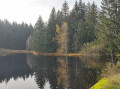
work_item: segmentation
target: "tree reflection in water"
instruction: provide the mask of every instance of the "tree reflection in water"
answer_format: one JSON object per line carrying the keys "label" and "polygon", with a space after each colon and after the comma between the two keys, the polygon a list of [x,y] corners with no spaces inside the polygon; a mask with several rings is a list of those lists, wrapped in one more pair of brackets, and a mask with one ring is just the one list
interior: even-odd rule
{"label": "tree reflection in water", "polygon": [[84,67],[84,63],[82,63],[82,61],[78,58],[72,57],[68,57],[67,61],[66,62],[66,57],[51,57],[39,56],[35,56],[33,60],[34,60],[32,67],[33,66],[32,70],[35,72],[35,79],[40,89],[44,89],[45,85],[45,83],[49,82],[50,86],[50,89],[88,89],[96,82],[97,76],[96,69],[85,66]]}
{"label": "tree reflection in water", "polygon": [[11,55],[3,57],[0,56],[0,83],[5,82],[7,83],[12,77],[15,81],[16,80],[19,78],[23,78],[24,80],[29,77],[34,75],[36,83],[40,89],[44,89],[46,87],[45,85],[49,83],[49,89],[89,89],[96,81],[97,77],[97,73],[96,69],[91,67],[87,67],[84,62],[80,61],[83,60],[78,58],[72,57],[52,57],[42,56],[38,56],[28,55],[27,53],[27,57],[23,54],[13,54],[15,55]]}
{"label": "tree reflection in water", "polygon": [[56,57],[48,57],[40,56],[36,56],[34,57],[33,68],[32,69],[35,73],[35,78],[36,82],[38,85],[40,89],[44,89],[45,83],[48,82],[49,82],[50,86],[50,89],[57,89],[57,76],[55,70],[55,69],[57,65],[56,61]]}
{"label": "tree reflection in water", "polygon": [[23,78],[24,80],[29,77],[33,75],[33,73],[27,64],[25,58],[26,60],[26,55],[25,54],[21,54],[17,55],[19,54],[13,54],[15,55],[1,56],[0,57],[0,83],[4,82],[8,83],[9,81],[9,80],[13,78],[15,80],[17,80],[19,78]]}
{"label": "tree reflection in water", "polygon": [[58,77],[57,78],[57,83],[59,87],[61,84],[62,88],[68,88],[69,86],[69,82],[68,78],[69,80],[68,75],[67,68],[67,64],[65,60],[65,57],[58,57],[57,60],[58,64],[57,73]]}

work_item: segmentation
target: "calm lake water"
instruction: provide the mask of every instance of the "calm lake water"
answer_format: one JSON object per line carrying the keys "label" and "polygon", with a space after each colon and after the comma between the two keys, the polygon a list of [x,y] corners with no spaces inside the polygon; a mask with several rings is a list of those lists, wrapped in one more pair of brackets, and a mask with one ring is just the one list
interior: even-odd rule
{"label": "calm lake water", "polygon": [[50,57],[40,56],[36,56],[25,54],[13,54],[15,55],[1,56],[0,57],[0,89],[88,89],[93,85],[95,84],[97,80],[98,72],[96,68],[97,65],[96,62],[92,62],[87,59],[89,61],[85,62],[87,61],[83,58],[83,59],[72,57]]}

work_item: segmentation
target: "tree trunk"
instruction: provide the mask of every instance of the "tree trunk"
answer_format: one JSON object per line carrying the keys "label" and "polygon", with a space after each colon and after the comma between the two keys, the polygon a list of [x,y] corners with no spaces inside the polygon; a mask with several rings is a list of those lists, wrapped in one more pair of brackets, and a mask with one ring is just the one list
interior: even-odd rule
{"label": "tree trunk", "polygon": [[111,66],[113,66],[114,62],[114,58],[113,51],[111,48]]}

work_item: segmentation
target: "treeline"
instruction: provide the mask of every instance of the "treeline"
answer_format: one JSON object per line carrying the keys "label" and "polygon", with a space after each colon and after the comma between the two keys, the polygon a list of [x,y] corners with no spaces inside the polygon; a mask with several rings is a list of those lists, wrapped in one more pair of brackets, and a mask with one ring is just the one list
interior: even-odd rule
{"label": "treeline", "polygon": [[88,3],[86,4],[81,0],[78,2],[76,1],[74,6],[72,10],[70,12],[68,3],[65,1],[63,5],[61,10],[58,10],[57,13],[54,7],[52,10],[49,19],[48,23],[44,23],[41,16],[38,19],[35,25],[35,26],[32,38],[33,38],[33,48],[35,51],[44,52],[51,52],[70,53],[87,52],[88,54],[91,53],[106,53],[110,54],[112,59],[114,59],[114,55],[117,53],[119,53],[120,47],[120,1],[118,0],[103,0],[102,2],[101,9],[97,8],[97,5],[93,2],[92,4]]}
{"label": "treeline", "polygon": [[29,25],[25,23],[19,24],[18,24],[15,22],[11,23],[6,20],[2,21],[1,19],[0,22],[0,48],[13,49],[25,49],[26,47],[26,41],[30,34],[32,34],[33,29],[32,25]]}
{"label": "treeline", "polygon": [[[65,1],[63,5],[61,10],[59,10],[56,12],[55,8],[53,8],[50,15],[49,20],[47,24],[43,22],[41,15],[40,17],[39,17],[37,22],[36,22],[33,34],[33,41],[34,47],[33,47],[35,51],[44,52],[55,52],[61,49],[62,50],[61,52],[65,53],[65,50],[67,50],[67,52],[78,52],[81,48],[81,46],[85,43],[93,41],[96,37],[94,31],[95,33],[95,25],[97,24],[98,20],[98,9],[94,2],[93,3],[93,4],[88,3],[87,5],[81,0],[78,2],[76,1],[74,6],[72,10],[70,12],[69,7],[69,6],[67,2]],[[65,31],[66,30],[68,31]]]}

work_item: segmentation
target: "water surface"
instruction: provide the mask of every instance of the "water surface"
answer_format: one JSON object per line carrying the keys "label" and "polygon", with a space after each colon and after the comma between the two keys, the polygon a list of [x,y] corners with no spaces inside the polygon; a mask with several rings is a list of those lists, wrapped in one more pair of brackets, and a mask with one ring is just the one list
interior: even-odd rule
{"label": "water surface", "polygon": [[[35,56],[27,54],[13,54],[15,55],[1,56],[0,57],[0,89],[89,89],[92,85],[96,83],[97,79],[98,73],[95,67],[91,67],[91,63],[87,62],[84,62],[87,60],[74,57],[55,57],[39,56]],[[94,62],[93,65],[95,64]]]}

